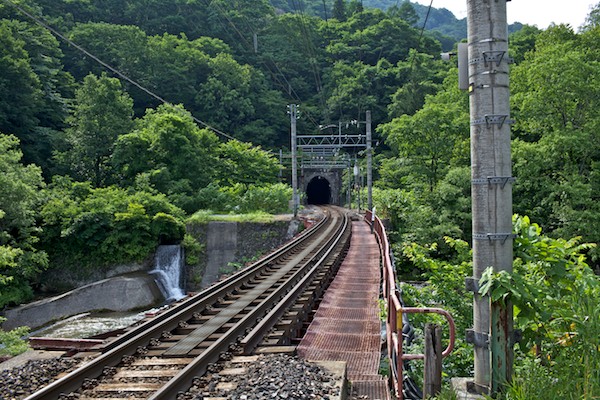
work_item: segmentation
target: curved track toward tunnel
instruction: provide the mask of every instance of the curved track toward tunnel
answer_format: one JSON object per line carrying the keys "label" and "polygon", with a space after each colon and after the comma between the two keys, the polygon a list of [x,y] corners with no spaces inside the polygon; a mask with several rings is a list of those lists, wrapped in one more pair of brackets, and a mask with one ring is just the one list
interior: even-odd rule
{"label": "curved track toward tunnel", "polygon": [[326,272],[339,263],[331,258],[341,254],[350,234],[347,216],[336,207],[328,207],[325,212],[327,217],[276,252],[237,274],[190,298],[130,331],[105,346],[102,355],[30,396],[26,400],[75,398],[82,399],[117,398],[174,399],[177,393],[186,390],[195,378],[204,374],[209,366],[228,353],[251,352],[273,328],[281,316],[302,298],[316,298],[321,295],[305,295],[306,291],[326,285],[331,274]]}

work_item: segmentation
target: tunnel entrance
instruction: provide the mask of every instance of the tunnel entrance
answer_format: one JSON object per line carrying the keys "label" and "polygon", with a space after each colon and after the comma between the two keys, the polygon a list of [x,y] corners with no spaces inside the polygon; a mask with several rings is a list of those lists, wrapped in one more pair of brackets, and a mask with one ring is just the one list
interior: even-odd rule
{"label": "tunnel entrance", "polygon": [[307,186],[306,192],[307,198],[307,204],[319,205],[326,204],[330,204],[331,200],[331,187],[329,181],[321,176],[317,176],[310,181]]}

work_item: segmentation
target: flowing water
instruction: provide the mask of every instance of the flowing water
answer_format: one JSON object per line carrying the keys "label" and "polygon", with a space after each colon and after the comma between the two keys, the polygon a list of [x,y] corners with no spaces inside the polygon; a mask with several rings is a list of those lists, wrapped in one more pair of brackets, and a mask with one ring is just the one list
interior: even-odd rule
{"label": "flowing water", "polygon": [[[127,327],[144,318],[146,311],[135,311],[133,312],[123,312],[87,313],[77,315],[58,322],[31,333],[30,336],[38,336],[62,338],[84,338]],[[176,301],[186,296],[181,287],[181,272],[183,264],[183,248],[178,245],[160,245],[157,250],[155,258],[155,268],[149,272],[153,275],[167,302]]]}
{"label": "flowing water", "polygon": [[176,301],[186,296],[181,286],[182,282],[181,272],[184,260],[182,247],[179,245],[162,245],[158,247],[155,257],[155,269],[149,272],[154,275],[157,283],[163,295],[168,302]]}
{"label": "flowing water", "polygon": [[145,312],[116,312],[94,313],[95,314],[86,313],[74,316],[40,329],[30,334],[30,336],[43,337],[68,338],[85,338],[123,328],[127,327],[144,318]]}

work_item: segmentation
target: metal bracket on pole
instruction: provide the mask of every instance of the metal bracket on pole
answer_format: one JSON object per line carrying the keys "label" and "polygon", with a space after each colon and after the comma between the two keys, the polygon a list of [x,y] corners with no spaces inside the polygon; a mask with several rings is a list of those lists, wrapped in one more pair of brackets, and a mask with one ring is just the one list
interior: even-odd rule
{"label": "metal bracket on pole", "polygon": [[[497,51],[486,51],[482,52],[483,57],[475,58],[469,60],[469,64],[479,64],[482,60],[486,67],[491,63],[496,63],[496,66],[500,66],[502,62],[505,58],[507,52],[503,50]],[[507,57],[506,56],[506,60],[508,64],[514,63],[514,59]]]}
{"label": "metal bracket on pole", "polygon": [[516,180],[516,177],[488,177],[486,178],[480,178],[472,179],[471,181],[473,185],[500,185],[503,190],[507,183],[513,184]]}
{"label": "metal bracket on pole", "polygon": [[475,278],[471,277],[466,277],[465,280],[465,287],[467,291],[474,293],[478,293],[479,291],[479,280]]}
{"label": "metal bracket on pole", "polygon": [[502,244],[504,244],[508,238],[513,239],[517,237],[517,235],[512,233],[487,233],[485,234],[473,234],[472,236],[474,240],[487,240],[491,242],[491,241],[496,240],[502,241]]}
{"label": "metal bracket on pole", "polygon": [[512,119],[508,119],[508,114],[491,114],[489,115],[485,115],[484,118],[475,119],[471,121],[471,125],[480,125],[485,124],[488,129],[492,125],[499,125],[500,129],[506,123],[511,124],[516,121]]}
{"label": "metal bracket on pole", "polygon": [[492,38],[488,38],[473,42],[471,44],[493,43],[498,43],[498,42],[502,43],[506,43],[507,41],[506,39],[502,38],[494,37],[490,37]]}
{"label": "metal bracket on pole", "polygon": [[466,342],[480,348],[489,348],[490,339],[488,334],[483,333],[479,332],[476,332],[472,329],[466,329]]}
{"label": "metal bracket on pole", "polygon": [[473,93],[475,89],[483,89],[492,88],[490,89],[499,88],[509,88],[509,86],[508,85],[496,84],[492,85],[486,84],[482,84],[476,85],[472,82],[469,86],[468,92],[472,94]]}

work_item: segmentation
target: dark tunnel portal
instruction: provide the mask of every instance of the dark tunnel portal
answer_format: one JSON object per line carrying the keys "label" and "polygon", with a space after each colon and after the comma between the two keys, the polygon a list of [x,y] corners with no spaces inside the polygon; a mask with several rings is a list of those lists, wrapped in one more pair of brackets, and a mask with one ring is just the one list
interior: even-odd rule
{"label": "dark tunnel portal", "polygon": [[331,189],[329,181],[321,176],[317,176],[308,183],[306,192],[307,198],[307,203],[310,204],[317,205],[330,204],[331,200]]}

